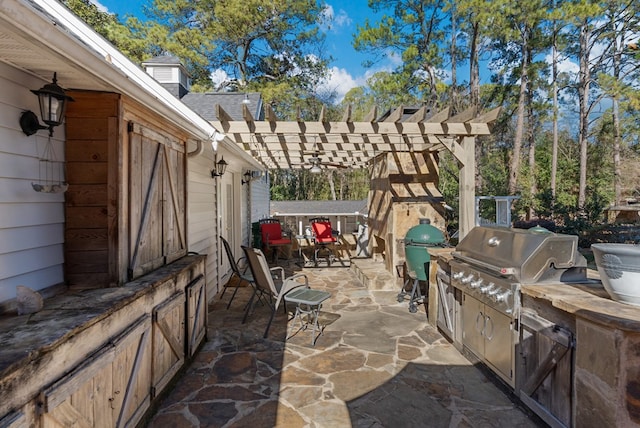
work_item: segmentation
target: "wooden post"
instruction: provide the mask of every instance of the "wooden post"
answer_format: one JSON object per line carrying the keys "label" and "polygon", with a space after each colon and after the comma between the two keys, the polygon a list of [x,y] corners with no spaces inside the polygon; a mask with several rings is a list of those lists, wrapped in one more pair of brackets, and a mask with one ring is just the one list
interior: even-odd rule
{"label": "wooden post", "polygon": [[464,160],[460,168],[459,183],[459,240],[463,239],[466,235],[475,225],[475,137],[462,137],[462,144],[463,152],[462,156]]}

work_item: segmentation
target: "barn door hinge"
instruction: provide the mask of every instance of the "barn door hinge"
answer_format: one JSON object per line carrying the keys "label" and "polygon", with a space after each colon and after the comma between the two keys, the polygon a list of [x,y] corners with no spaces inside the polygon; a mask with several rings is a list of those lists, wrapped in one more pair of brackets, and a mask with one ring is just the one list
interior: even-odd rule
{"label": "barn door hinge", "polygon": [[134,131],[134,123],[133,121],[129,121],[127,124],[127,132],[131,133],[132,132]]}

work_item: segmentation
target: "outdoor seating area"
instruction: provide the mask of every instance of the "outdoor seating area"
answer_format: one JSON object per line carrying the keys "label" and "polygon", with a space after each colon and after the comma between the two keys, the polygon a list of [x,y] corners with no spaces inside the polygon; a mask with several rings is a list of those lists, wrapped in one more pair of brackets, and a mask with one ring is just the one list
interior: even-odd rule
{"label": "outdoor seating area", "polygon": [[[287,276],[304,273],[312,289],[329,293],[319,312],[318,323],[325,328],[314,344],[309,329],[298,331],[299,321],[293,318],[295,305],[288,305],[288,315],[281,310],[274,312],[267,304],[257,303],[246,323],[242,323],[244,306],[251,298],[251,288],[239,288],[235,304],[226,310],[226,303],[217,296],[209,307],[208,339],[175,387],[162,401],[158,410],[149,423],[149,427],[184,426],[322,427],[391,426],[413,427],[432,426],[510,426],[529,427],[544,426],[517,405],[480,370],[461,355],[439,332],[429,325],[422,304],[418,313],[408,313],[405,304],[396,302],[397,289],[392,276],[372,259],[359,259],[349,268],[325,268],[303,269],[293,263],[281,262]],[[263,332],[275,312],[269,336],[265,338]]]}

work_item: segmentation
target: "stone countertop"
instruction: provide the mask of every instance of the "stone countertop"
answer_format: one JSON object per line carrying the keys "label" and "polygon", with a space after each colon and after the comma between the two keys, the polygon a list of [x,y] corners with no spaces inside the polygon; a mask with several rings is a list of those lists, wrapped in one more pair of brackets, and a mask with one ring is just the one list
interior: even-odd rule
{"label": "stone countertop", "polygon": [[611,299],[599,280],[592,270],[584,282],[572,284],[560,283],[521,285],[521,292],[524,296],[528,296],[549,302],[551,306],[560,310],[611,328],[629,331],[640,332],[640,306],[616,302]]}
{"label": "stone countertop", "polygon": [[45,300],[43,309],[37,313],[26,315],[0,315],[0,377],[37,358],[79,332],[99,322],[167,280],[167,275],[175,275],[191,266],[194,261],[203,256],[186,256],[174,262],[121,287],[69,291]]}
{"label": "stone countertop", "polygon": [[451,252],[455,251],[455,247],[427,247],[427,251],[432,257],[436,257],[441,259],[446,262],[450,261],[453,257]]}

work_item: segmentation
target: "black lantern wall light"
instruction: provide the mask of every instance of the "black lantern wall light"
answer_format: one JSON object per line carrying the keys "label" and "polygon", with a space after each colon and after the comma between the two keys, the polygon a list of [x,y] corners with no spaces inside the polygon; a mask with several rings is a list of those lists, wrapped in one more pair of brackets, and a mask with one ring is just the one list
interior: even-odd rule
{"label": "black lantern wall light", "polygon": [[224,160],[223,156],[216,164],[215,162],[215,169],[211,169],[211,176],[212,178],[221,177],[225,172],[228,165],[228,163]]}
{"label": "black lantern wall light", "polygon": [[25,111],[21,116],[20,121],[20,125],[24,133],[29,136],[34,134],[41,129],[48,129],[51,137],[53,134],[53,128],[62,124],[68,101],[73,101],[73,98],[65,94],[65,92],[57,83],[57,73],[54,74],[52,83],[47,84],[38,90],[32,90],[31,92],[38,96],[41,117],[46,126],[40,124],[36,115],[30,111]]}
{"label": "black lantern wall light", "polygon": [[61,193],[67,190],[68,186],[64,178],[64,162],[57,160],[52,143],[53,128],[60,125],[63,121],[68,101],[73,101],[57,83],[57,76],[55,72],[52,83],[47,84],[38,90],[31,90],[38,98],[41,118],[46,125],[41,125],[36,114],[31,111],[23,112],[19,121],[22,131],[28,136],[35,134],[38,130],[45,129],[49,130],[48,140],[39,158],[39,178],[37,182],[32,182],[32,187],[36,192],[53,193]]}

